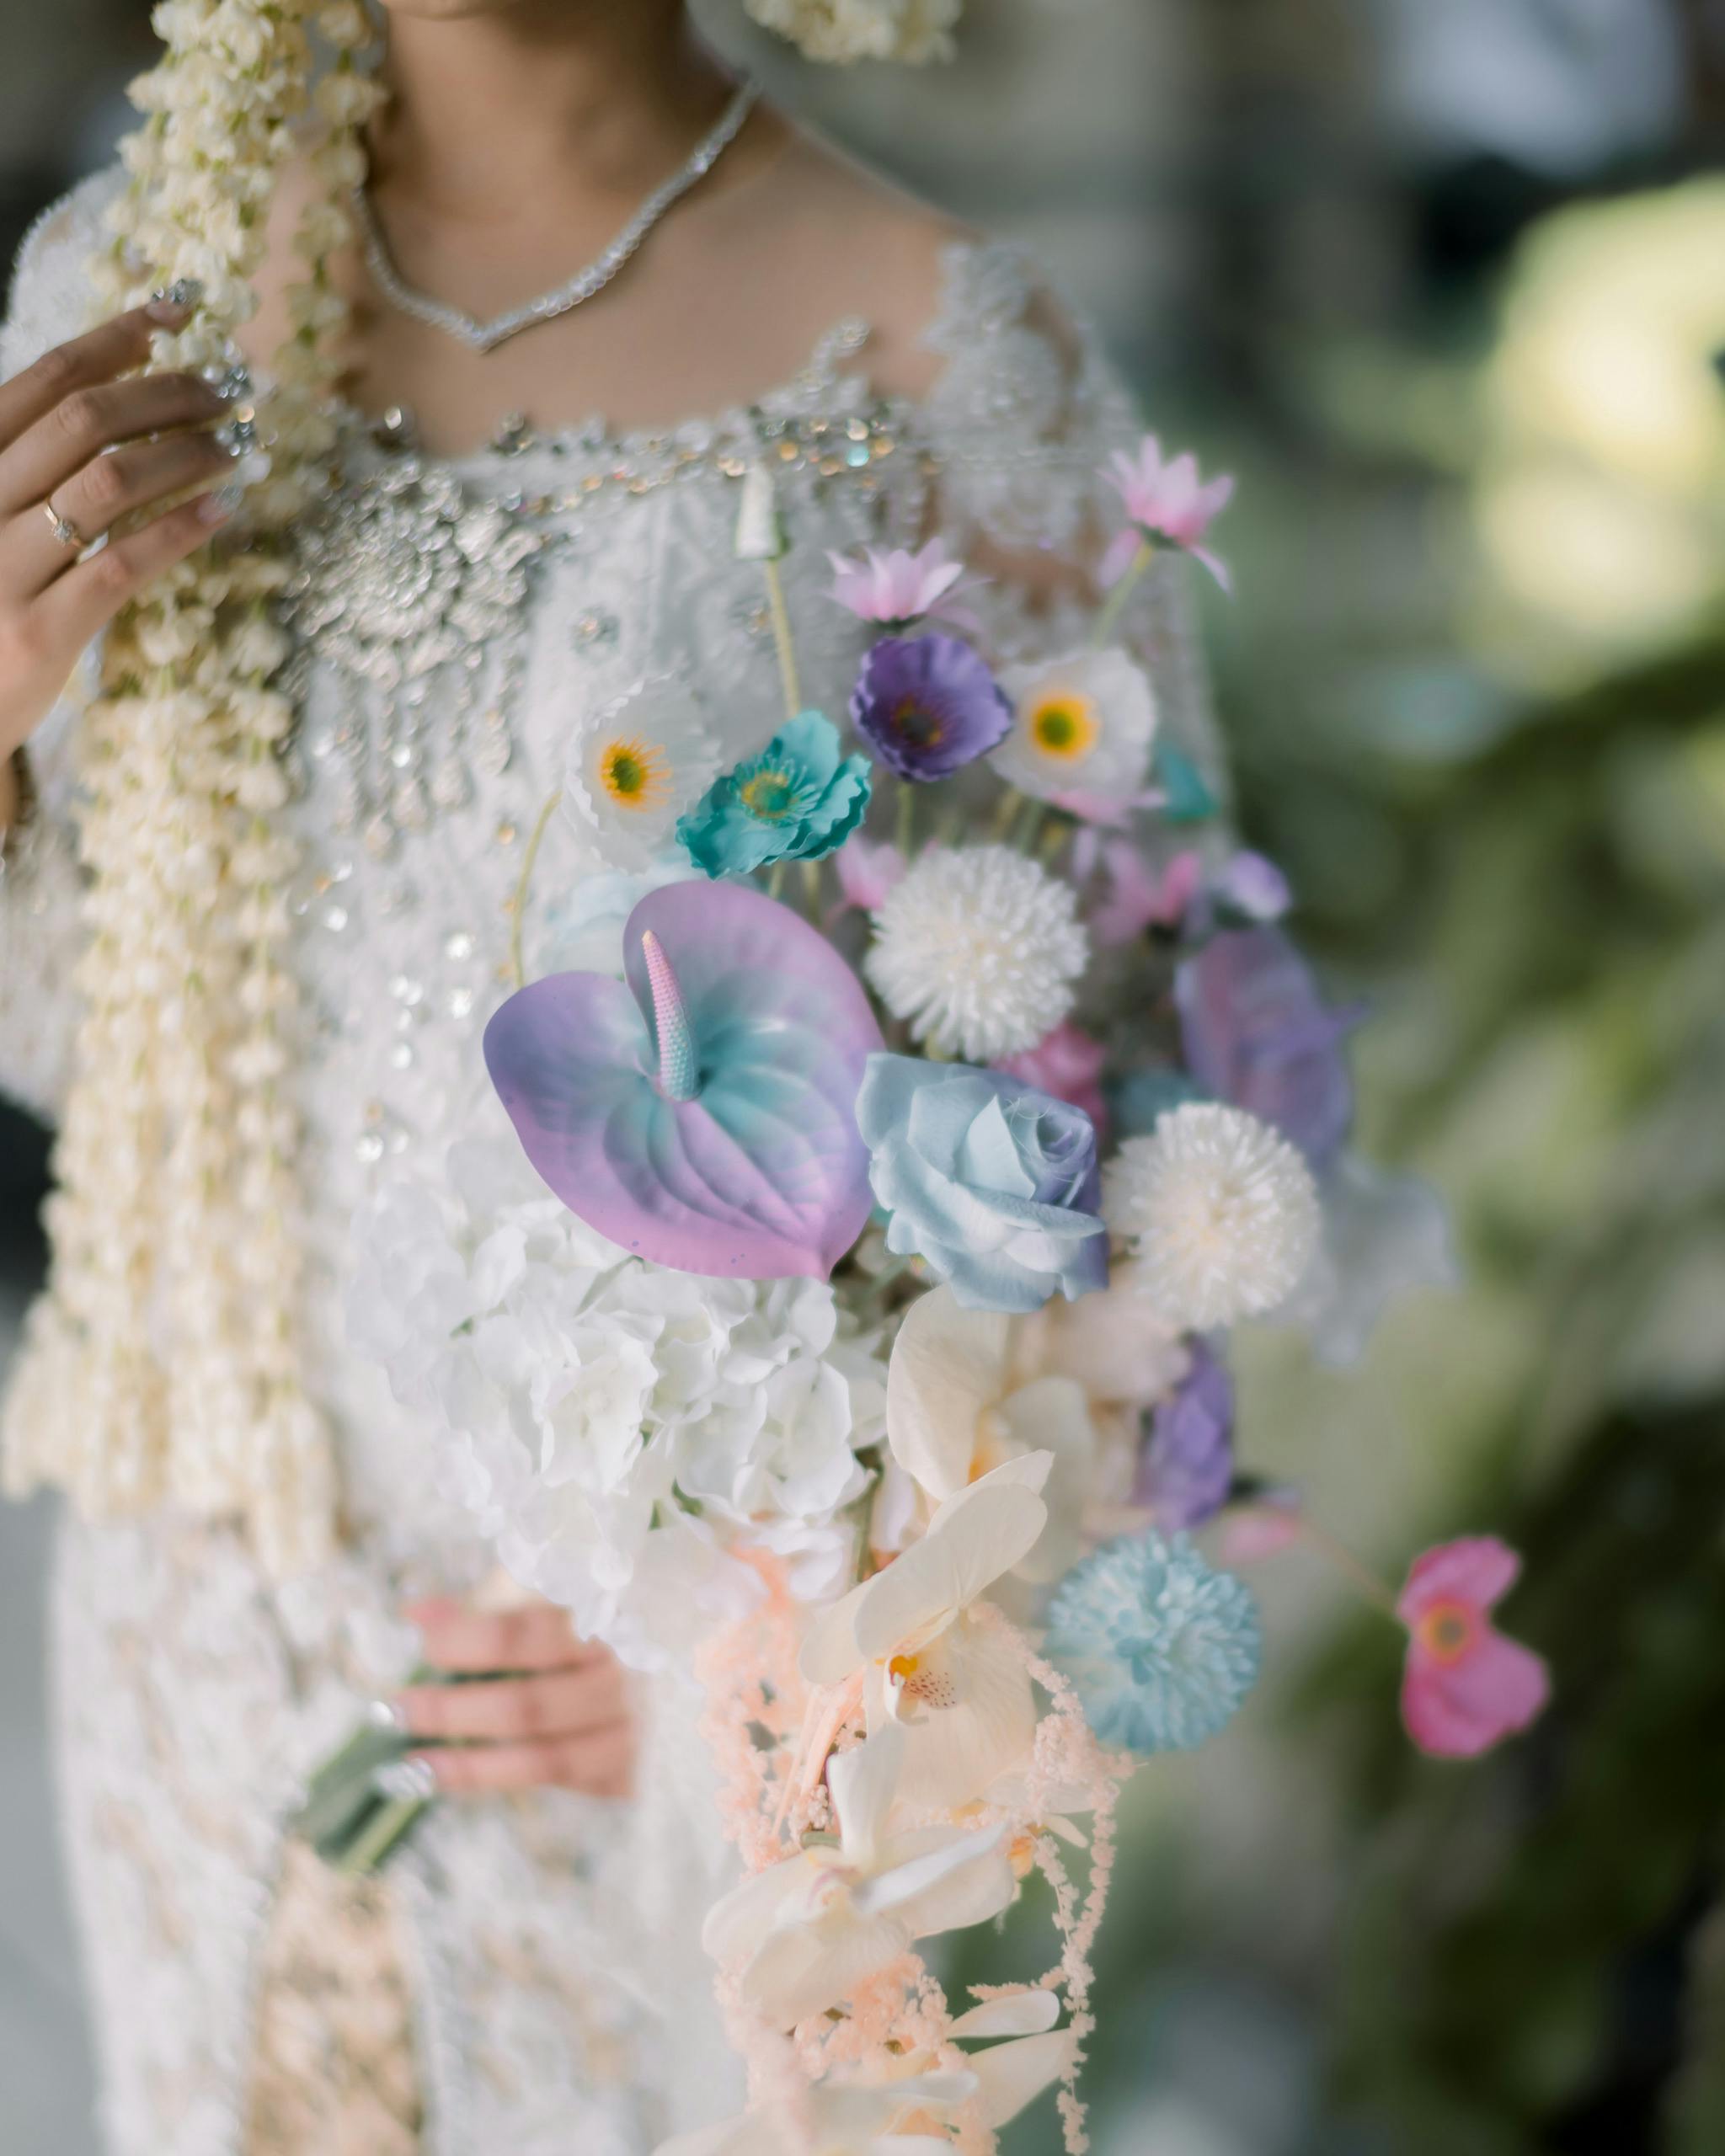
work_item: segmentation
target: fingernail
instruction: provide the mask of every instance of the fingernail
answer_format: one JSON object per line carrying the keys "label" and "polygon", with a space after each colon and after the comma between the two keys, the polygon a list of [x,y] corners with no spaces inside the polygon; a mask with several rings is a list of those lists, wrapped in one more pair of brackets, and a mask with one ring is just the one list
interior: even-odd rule
{"label": "fingernail", "polygon": [[144,311],[150,318],[166,326],[179,327],[187,319],[204,296],[203,282],[195,278],[180,278],[153,292]]}
{"label": "fingernail", "polygon": [[367,1711],[369,1721],[374,1728],[399,1735],[406,1735],[408,1729],[407,1716],[400,1705],[393,1700],[380,1698],[371,1702]]}
{"label": "fingernail", "polygon": [[200,521],[210,526],[220,526],[229,520],[237,511],[243,498],[243,488],[237,485],[228,485],[207,494],[198,503],[198,515]]}
{"label": "fingernail", "polygon": [[414,1755],[377,1769],[372,1776],[372,1785],[382,1796],[393,1801],[427,1802],[437,1795],[438,1783],[435,1770],[429,1758],[422,1755]]}

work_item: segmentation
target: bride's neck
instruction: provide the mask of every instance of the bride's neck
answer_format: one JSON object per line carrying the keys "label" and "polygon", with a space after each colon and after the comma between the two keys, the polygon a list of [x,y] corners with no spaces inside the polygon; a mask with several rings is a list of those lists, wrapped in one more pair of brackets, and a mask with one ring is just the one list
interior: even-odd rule
{"label": "bride's neck", "polygon": [[373,187],[451,220],[489,223],[535,197],[637,197],[685,155],[699,132],[715,119],[727,90],[723,76],[687,33],[681,0],[519,0],[512,6],[441,20],[397,12],[392,15],[384,78],[392,95],[371,130]]}

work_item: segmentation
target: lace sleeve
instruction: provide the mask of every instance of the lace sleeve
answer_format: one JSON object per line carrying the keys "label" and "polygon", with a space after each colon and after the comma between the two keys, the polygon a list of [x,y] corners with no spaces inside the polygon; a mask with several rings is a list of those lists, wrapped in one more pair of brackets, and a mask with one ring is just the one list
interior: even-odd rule
{"label": "lace sleeve", "polygon": [[[1134,402],[1089,328],[1057,301],[1021,251],[1007,244],[958,244],[948,253],[942,307],[925,340],[946,362],[925,408],[938,476],[932,524],[991,579],[976,610],[986,616],[987,647],[1005,657],[1027,658],[1081,643],[1091,631],[1099,599],[1093,567],[1119,524],[1121,505],[1103,472],[1114,451],[1135,446],[1145,430]],[[1194,762],[1219,799],[1226,799],[1226,772],[1195,627],[1188,563],[1170,555],[1146,576],[1121,622],[1120,637],[1149,669],[1166,737]]]}
{"label": "lace sleeve", "polygon": [[[0,1089],[51,1121],[63,1098],[77,1014],[72,979],[80,934],[80,883],[72,813],[75,788],[72,755],[74,721],[92,683],[93,654],[61,701],[30,740],[24,759],[25,815],[0,848]],[[105,173],[85,183],[40,219],[25,239],[13,279],[8,312],[0,334],[0,379],[8,378],[84,327],[88,305],[83,266],[99,242],[104,212],[117,186],[116,176]]]}

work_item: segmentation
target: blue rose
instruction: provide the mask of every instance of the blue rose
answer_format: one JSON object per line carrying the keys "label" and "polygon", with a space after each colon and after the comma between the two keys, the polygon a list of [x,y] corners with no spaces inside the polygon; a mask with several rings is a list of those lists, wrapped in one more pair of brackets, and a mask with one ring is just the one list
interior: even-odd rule
{"label": "blue rose", "polygon": [[888,1246],[896,1255],[920,1254],[965,1308],[1017,1313],[1035,1311],[1059,1289],[1071,1299],[1106,1284],[1108,1237],[1098,1214],[1099,1178],[1094,1127],[1083,1111],[999,1072],[877,1053],[869,1058],[857,1108],[859,1129],[872,1153],[871,1182],[878,1203],[889,1214]]}

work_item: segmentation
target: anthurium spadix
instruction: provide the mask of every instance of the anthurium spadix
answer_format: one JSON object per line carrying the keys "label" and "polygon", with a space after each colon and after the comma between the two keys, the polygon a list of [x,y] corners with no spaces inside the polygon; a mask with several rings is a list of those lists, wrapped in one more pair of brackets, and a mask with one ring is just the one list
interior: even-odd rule
{"label": "anthurium spadix", "polygon": [[994,1583],[1020,1564],[1041,1538],[1049,1515],[1040,1492],[1053,1462],[1052,1454],[1040,1450],[1007,1461],[937,1506],[921,1539],[814,1621],[804,1644],[801,1668],[810,1683],[836,1687],[860,1675],[870,1732],[896,1723],[905,1739],[900,1791],[906,1803],[939,1808],[955,1807],[978,1800],[996,1777],[1020,1763],[1033,1739],[1035,1711],[1029,1678],[1022,1661],[997,1629],[978,1619],[973,1607]]}
{"label": "anthurium spadix", "polygon": [[895,1833],[891,1817],[905,1748],[904,1732],[890,1726],[828,1764],[827,1778],[841,1836],[838,1848],[811,1847],[744,1881],[710,1910],[702,1934],[707,1951],[735,1977],[742,2002],[782,2030],[840,2004],[920,1938],[988,1921],[1012,1901],[1016,1883],[998,1827],[974,1831],[943,1824]]}
{"label": "anthurium spadix", "polygon": [[521,988],[494,1014],[483,1038],[488,1070],[534,1167],[557,1196],[593,1229],[653,1262],[686,1273],[759,1279],[826,1275],[858,1237],[869,1214],[868,1155],[857,1131],[854,1106],[868,1059],[883,1043],[866,995],[851,968],[816,930],[788,908],[741,884],[676,883],[648,894],[624,927],[625,982],[589,972],[554,974]]}

